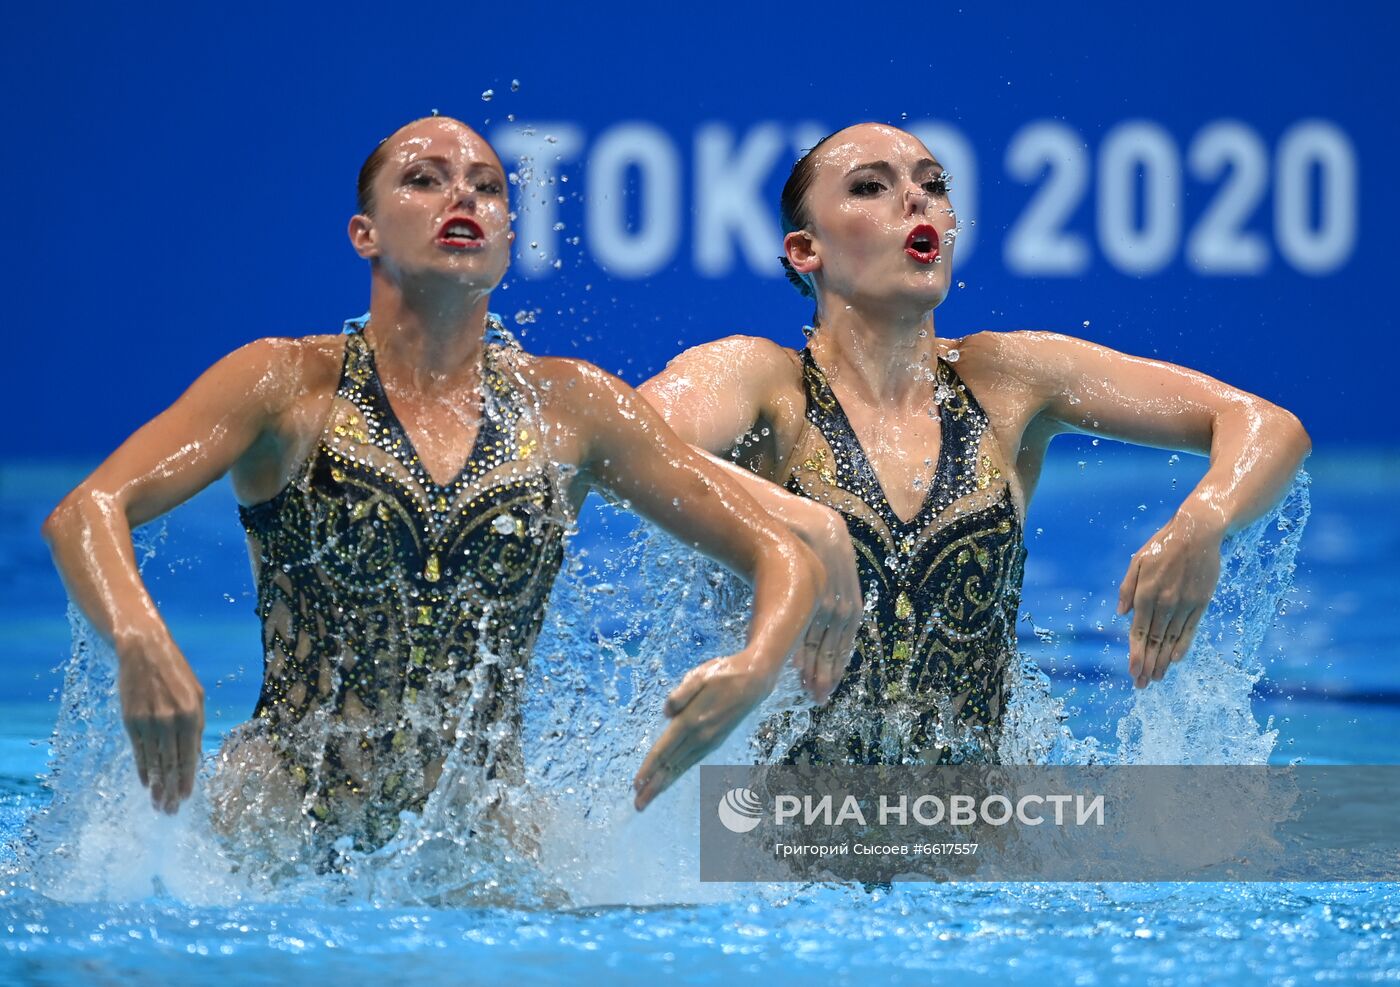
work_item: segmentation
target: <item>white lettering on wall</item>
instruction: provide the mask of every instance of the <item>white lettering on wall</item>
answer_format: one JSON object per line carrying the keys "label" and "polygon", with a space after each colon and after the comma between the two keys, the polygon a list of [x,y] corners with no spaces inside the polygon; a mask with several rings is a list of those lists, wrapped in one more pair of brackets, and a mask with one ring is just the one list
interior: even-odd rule
{"label": "white lettering on wall", "polygon": [[1188,263],[1201,273],[1215,275],[1258,274],[1268,266],[1269,252],[1265,238],[1245,228],[1268,190],[1268,154],[1263,142],[1253,130],[1238,121],[1222,120],[1211,123],[1200,131],[1192,142],[1188,154],[1188,163],[1192,176],[1203,183],[1225,179],[1188,238],[1186,252]]}
{"label": "white lettering on wall", "polygon": [[[1356,161],[1351,142],[1339,128],[1324,120],[1305,120],[1294,125],[1280,139],[1276,157],[1277,188],[1275,202],[1275,231],[1280,251],[1300,272],[1323,275],[1337,269],[1350,256],[1355,244],[1357,224]],[[1315,171],[1319,180],[1320,208],[1316,223],[1311,220],[1310,195],[1311,174]]]}
{"label": "white lettering on wall", "polygon": [[559,181],[564,165],[576,158],[584,146],[583,130],[571,123],[542,122],[523,127],[499,128],[493,131],[491,140],[507,169],[518,176],[512,204],[517,215],[515,251],[517,268],[528,277],[538,278],[548,273],[554,260],[559,257],[559,199],[563,186]]}
{"label": "white lettering on wall", "polygon": [[[588,160],[588,181],[585,210],[590,251],[603,269],[623,277],[640,278],[654,273],[672,260],[679,240],[682,202],[679,157],[667,133],[648,123],[629,122],[616,125],[603,132],[593,145]],[[627,176],[634,167],[639,174],[637,184],[640,201],[640,218],[636,231],[627,229]]]}
{"label": "white lettering on wall", "polygon": [[694,258],[697,271],[705,276],[720,277],[729,274],[734,264],[734,246],[737,241],[752,272],[773,277],[782,273],[776,258],[780,255],[782,238],[772,205],[764,200],[765,184],[788,145],[778,125],[771,123],[761,124],[749,130],[737,147],[733,130],[723,123],[703,125],[696,136]]}
{"label": "white lettering on wall", "polygon": [[1090,259],[1089,248],[1083,237],[1063,228],[1083,197],[1089,182],[1088,157],[1081,137],[1067,126],[1053,121],[1038,121],[1027,125],[1014,136],[1007,150],[1006,169],[1011,176],[1024,183],[1036,181],[1044,174],[1046,181],[1008,233],[1004,249],[1005,264],[1014,273],[1030,276],[1075,276],[1086,270]]}
{"label": "white lettering on wall", "polygon": [[[1100,246],[1110,261],[1123,272],[1139,275],[1155,273],[1170,263],[1175,255],[1180,238],[1182,194],[1178,152],[1170,136],[1159,125],[1146,121],[1130,121],[1112,128],[1100,147],[1097,223]],[[1135,221],[1139,172],[1142,178],[1142,223],[1139,227]]]}
{"label": "white lettering on wall", "polygon": [[[1349,136],[1329,120],[1304,119],[1286,130],[1272,151],[1254,128],[1236,119],[1208,121],[1182,149],[1168,131],[1152,120],[1130,120],[1111,128],[1093,153],[1081,134],[1059,120],[1034,120],[1013,134],[1003,161],[1008,176],[1032,187],[1027,202],[1009,222],[1000,253],[1010,274],[1031,277],[1079,277],[1088,271],[1097,252],[1112,268],[1135,277],[1159,273],[1179,259],[1192,272],[1209,276],[1260,276],[1268,270],[1274,252],[1300,273],[1321,276],[1343,267],[1355,252],[1359,211],[1356,154]],[[693,182],[687,187],[680,141],[648,121],[624,121],[591,136],[571,122],[532,123],[498,128],[491,137],[508,164],[514,158],[512,203],[517,212],[517,269],[529,278],[549,276],[569,244],[579,244],[595,264],[621,279],[643,279],[680,259],[687,216],[694,272],[703,278],[728,278],[743,270],[764,278],[778,278],[782,239],[777,192],[797,158],[829,132],[821,121],[758,121],[745,131],[720,121],[698,127],[691,144]],[[952,175],[950,199],[960,225],[953,265],[961,275],[977,244],[981,178],[977,152],[960,129],[934,119],[906,124]],[[1260,207],[1273,192],[1273,233],[1258,228]]]}

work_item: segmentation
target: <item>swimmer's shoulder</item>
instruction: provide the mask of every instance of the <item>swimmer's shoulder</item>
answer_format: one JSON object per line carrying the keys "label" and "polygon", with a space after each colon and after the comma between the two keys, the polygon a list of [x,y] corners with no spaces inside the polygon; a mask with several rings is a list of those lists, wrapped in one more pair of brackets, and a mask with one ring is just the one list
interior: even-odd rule
{"label": "swimmer's shoulder", "polygon": [[777,378],[794,373],[800,368],[800,359],[795,350],[784,346],[767,337],[744,334],[734,334],[684,350],[668,363],[667,369],[674,367],[707,367],[720,372],[739,373],[751,379]]}
{"label": "swimmer's shoulder", "polygon": [[570,357],[533,355],[519,350],[510,356],[516,380],[524,386],[527,400],[543,420],[553,456],[558,461],[580,464],[590,455],[600,437],[627,435],[634,423],[648,415],[646,402],[621,378],[585,360]]}
{"label": "swimmer's shoulder", "polygon": [[754,404],[766,407],[801,390],[801,361],[796,351],[765,337],[743,334],[735,334],[686,349],[671,359],[662,371],[641,387],[642,392],[700,390],[715,396],[724,395],[745,404]]}
{"label": "swimmer's shoulder", "polygon": [[239,347],[220,360],[209,372],[218,376],[221,389],[229,394],[260,405],[266,413],[276,415],[307,403],[323,404],[333,395],[338,386],[345,353],[345,337],[340,334],[315,334],[297,337],[271,336],[255,339]]}
{"label": "swimmer's shoulder", "polygon": [[512,356],[513,366],[519,377],[537,396],[542,405],[571,409],[577,409],[600,398],[626,398],[633,394],[631,387],[619,377],[583,359],[569,357],[538,355],[518,350]]}
{"label": "swimmer's shoulder", "polygon": [[250,366],[260,367],[270,371],[280,371],[306,388],[325,383],[337,385],[344,362],[347,336],[342,333],[326,333],[298,336],[269,336],[256,339],[234,351],[233,356],[242,355]]}
{"label": "swimmer's shoulder", "polygon": [[1038,330],[1018,330],[1002,331],[984,330],[956,339],[940,339],[940,355],[946,360],[952,355],[959,375],[976,391],[976,381],[1001,390],[1009,389],[1038,392],[1055,387],[1062,379],[1075,347],[1086,345],[1083,341],[1060,333]]}

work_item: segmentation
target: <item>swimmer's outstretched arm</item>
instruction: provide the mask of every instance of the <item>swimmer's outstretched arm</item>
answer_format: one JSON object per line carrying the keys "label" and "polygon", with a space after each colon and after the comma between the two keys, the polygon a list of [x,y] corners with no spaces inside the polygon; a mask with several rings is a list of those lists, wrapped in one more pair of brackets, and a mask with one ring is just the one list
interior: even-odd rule
{"label": "swimmer's outstretched arm", "polygon": [[1118,612],[1132,612],[1129,670],[1137,688],[1162,678],[1171,664],[1185,656],[1219,578],[1222,540],[1263,516],[1284,496],[1312,445],[1297,417],[1266,400],[1181,366],[1127,355],[1087,341],[1047,332],[980,333],[963,341],[965,356],[988,350],[987,363],[1000,368],[1029,392],[1031,403],[1026,434],[1037,434],[1040,442],[1059,432],[1091,433],[1144,445],[1210,455],[1210,468],[1171,519],[1132,558],[1120,589]]}
{"label": "swimmer's outstretched arm", "polygon": [[55,508],[41,529],[71,599],[116,655],[123,716],[142,785],[149,787],[155,808],[172,814],[191,793],[200,756],[204,714],[204,692],[142,582],[133,549],[131,530],[162,515],[219,478],[260,440],[285,407],[295,363],[289,359],[290,342],[263,340],[236,351],[203,374],[173,406],[136,432]]}
{"label": "swimmer's outstretched arm", "polygon": [[796,650],[821,588],[820,565],[800,542],[777,524],[736,484],[717,473],[667,427],[649,405],[623,382],[591,365],[569,360],[541,360],[550,385],[542,390],[557,460],[578,463],[580,483],[605,489],[675,536],[711,556],[751,582],[755,593],[746,647],[736,655],[713,659],[693,668],[667,698],[664,712],[672,718],[633,780],[639,811],[715,747],[773,689],[785,660]]}
{"label": "swimmer's outstretched arm", "polygon": [[793,374],[793,359],[775,342],[757,337],[736,336],[692,348],[675,357],[664,370],[637,388],[680,438],[699,451],[709,465],[741,485],[760,506],[812,550],[826,570],[826,583],[806,635],[798,662],[804,684],[828,694],[839,681],[850,658],[863,615],[861,593],[852,543],[842,516],[822,503],[790,493],[774,481],[724,459],[745,435],[776,429],[778,419],[802,419],[802,407],[781,407],[782,382]]}

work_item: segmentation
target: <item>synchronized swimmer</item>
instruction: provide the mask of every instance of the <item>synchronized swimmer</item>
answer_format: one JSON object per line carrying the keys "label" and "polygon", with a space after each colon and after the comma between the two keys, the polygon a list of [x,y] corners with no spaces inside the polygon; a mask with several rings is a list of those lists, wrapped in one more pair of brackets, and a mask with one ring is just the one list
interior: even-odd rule
{"label": "synchronized swimmer", "polygon": [[191,793],[200,757],[204,692],[140,580],[130,531],[175,507],[227,472],[231,476],[255,571],[265,657],[263,687],[252,722],[230,734],[221,755],[216,816],[234,821],[246,805],[294,807],[280,816],[286,825],[306,824],[318,845],[347,834],[368,850],[391,838],[402,810],[421,809],[454,749],[489,783],[519,776],[520,681],[561,557],[564,525],[591,488],[599,487],[751,581],[755,592],[747,644],[740,653],[700,664],[668,697],[665,712],[672,718],[634,780],[640,809],[716,745],[771,690],[788,655],[796,654],[815,698],[823,698],[842,672],[838,664],[815,666],[799,644],[823,580],[821,567],[801,543],[665,428],[654,411],[620,380],[580,360],[538,357],[488,339],[489,298],[508,267],[512,239],[505,173],[489,144],[459,120],[434,117],[409,123],[379,145],[362,167],[349,238],[372,273],[368,321],[344,334],[257,340],[215,363],[173,406],[136,432],[58,506],[43,527],[71,598],[116,652],[121,703],[140,777],[157,807],[172,814]]}
{"label": "synchronized swimmer", "polygon": [[230,474],[255,571],[265,662],[258,707],[220,751],[215,813],[229,821],[251,804],[283,806],[278,825],[304,826],[318,845],[345,835],[367,850],[392,838],[401,812],[421,808],[454,753],[485,786],[519,780],[522,675],[562,556],[563,531],[590,488],[602,488],[750,581],[755,593],[745,649],[696,666],[666,698],[669,723],[633,780],[639,810],[708,753],[769,693],[789,656],[818,706],[806,726],[775,718],[759,734],[772,758],[792,763],[930,763],[996,753],[1012,660],[1024,562],[1024,518],[1051,438],[1073,430],[1210,455],[1210,469],[1171,519],[1131,559],[1118,609],[1133,612],[1128,673],[1143,688],[1185,655],[1219,575],[1221,542],[1278,501],[1309,449],[1307,434],[1288,411],[1193,371],[1047,332],[983,332],[955,341],[938,337],[932,315],[951,285],[956,223],[941,165],[917,138],[893,127],[863,123],[827,137],[798,161],[782,194],[785,264],[791,281],[817,303],[808,345],[798,353],[763,338],[731,337],[686,351],[637,392],[587,362],[529,355],[489,326],[489,299],[508,267],[512,239],[505,173],[494,150],[465,123],[436,116],[409,123],[381,143],[363,165],[349,240],[371,270],[369,319],[340,334],[254,341],[217,362],[170,408],[137,431],[55,509],[43,529],[72,600],[117,653],[120,700],[140,779],[157,807],[172,814],[191,793],[201,755],[204,692],[140,579],[130,532]]}
{"label": "synchronized swimmer", "polygon": [[1298,419],[1280,407],[1191,370],[1048,332],[983,332],[950,341],[936,335],[933,314],[951,285],[956,224],[943,167],[917,137],[893,127],[869,123],[850,127],[822,140],[796,163],[781,195],[785,268],[794,286],[817,303],[808,345],[798,353],[763,338],[733,336],[688,350],[640,389],[678,434],[724,468],[821,558],[830,578],[807,640],[823,654],[845,654],[855,636],[855,653],[834,695],[798,737],[784,721],[767,725],[773,756],[793,763],[938,762],[969,756],[995,757],[1008,679],[1016,652],[1015,627],[1023,574],[1025,514],[1053,436],[1082,431],[1151,446],[1209,454],[1211,468],[1169,521],[1133,557],[1120,589],[1119,613],[1131,612],[1129,675],[1144,688],[1185,655],[1219,577],[1222,540],[1264,514],[1286,491],[1311,445]]}

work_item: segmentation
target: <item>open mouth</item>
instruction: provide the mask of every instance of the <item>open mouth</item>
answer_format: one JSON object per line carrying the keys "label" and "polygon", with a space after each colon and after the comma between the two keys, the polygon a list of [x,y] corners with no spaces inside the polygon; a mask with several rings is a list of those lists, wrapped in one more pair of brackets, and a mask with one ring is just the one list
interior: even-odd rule
{"label": "open mouth", "polygon": [[905,252],[916,261],[923,264],[930,264],[934,263],[939,253],[937,229],[928,224],[920,224],[911,231],[906,239]]}
{"label": "open mouth", "polygon": [[483,233],[480,227],[475,221],[465,218],[452,218],[445,223],[436,238],[439,244],[456,249],[473,249],[484,245]]}

